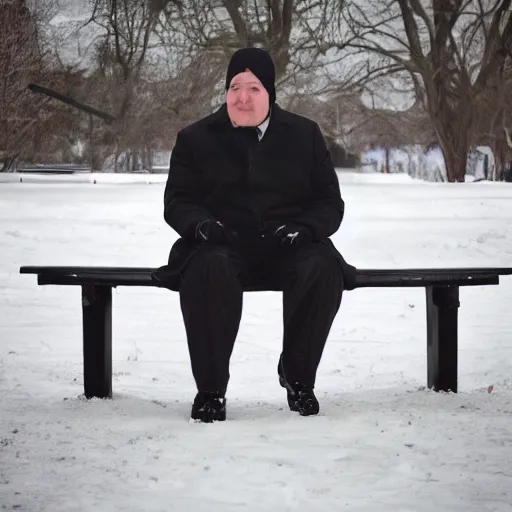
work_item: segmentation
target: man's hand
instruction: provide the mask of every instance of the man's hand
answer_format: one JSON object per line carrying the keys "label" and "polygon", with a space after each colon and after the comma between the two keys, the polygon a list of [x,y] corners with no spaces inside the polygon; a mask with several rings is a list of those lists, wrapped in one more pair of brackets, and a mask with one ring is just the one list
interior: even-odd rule
{"label": "man's hand", "polygon": [[212,220],[211,219],[207,219],[200,222],[196,227],[195,232],[195,236],[197,240],[204,243],[217,244],[222,244],[227,243],[228,239],[227,240],[226,232],[224,226],[221,222]]}
{"label": "man's hand", "polygon": [[307,227],[291,223],[289,224],[285,224],[280,226],[274,231],[273,236],[277,238],[282,248],[296,248],[312,242],[313,236],[312,231]]}

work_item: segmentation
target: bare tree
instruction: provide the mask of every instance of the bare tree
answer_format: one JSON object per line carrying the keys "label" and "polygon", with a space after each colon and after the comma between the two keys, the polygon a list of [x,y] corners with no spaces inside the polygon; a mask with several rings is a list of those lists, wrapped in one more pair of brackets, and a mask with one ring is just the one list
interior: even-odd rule
{"label": "bare tree", "polygon": [[31,13],[25,1],[0,3],[0,172],[9,170],[21,152],[33,139],[36,133],[40,110],[45,100],[38,98],[34,98],[26,88],[29,82],[41,76],[43,69],[43,57],[39,43],[39,34],[35,16]]}
{"label": "bare tree", "polygon": [[210,55],[211,65],[224,70],[226,62],[232,53],[240,47],[257,46],[266,48],[272,55],[275,62],[279,91],[286,96],[294,94],[298,88],[309,94],[326,93],[334,88],[340,89],[340,85],[353,86],[366,78],[368,73],[364,61],[352,59],[354,51],[348,45],[350,34],[342,16],[346,0],[191,0],[177,4],[162,0],[164,20],[159,32],[164,40],[172,40],[174,45],[191,54],[206,52]]}
{"label": "bare tree", "polygon": [[501,68],[491,84],[489,94],[483,95],[479,98],[477,113],[478,117],[476,124],[477,133],[476,140],[477,144],[490,146],[493,152],[495,166],[492,178],[496,180],[503,180],[506,170],[512,163],[512,106],[510,102],[512,95],[512,61],[508,60]]}
{"label": "bare tree", "polygon": [[[88,23],[93,23],[102,29],[96,43],[96,68],[93,73],[92,80],[97,86],[95,99],[100,107],[112,113],[116,119],[110,132],[110,139],[115,147],[115,165],[117,165],[118,155],[122,152],[130,150],[136,152],[141,149],[134,132],[140,129],[136,125],[138,111],[140,107],[139,97],[143,96],[143,78],[147,56],[151,46],[151,37],[158,15],[147,0],[94,0],[90,19]],[[136,153],[130,161],[139,162]]]}
{"label": "bare tree", "polygon": [[[98,92],[95,104],[113,113],[119,120],[113,131],[101,137],[116,144],[116,155],[128,150],[145,152],[152,147],[162,145],[164,139],[169,144],[178,128],[211,110],[223,97],[223,78],[228,58],[234,50],[242,46],[258,45],[267,48],[274,57],[278,79],[278,90],[287,104],[297,104],[297,99],[322,93],[324,97],[359,85],[387,68],[370,69],[355,49],[349,49],[346,36],[348,30],[341,15],[345,2],[337,0],[189,0],[185,2],[178,0],[94,0],[91,21],[103,29],[97,44],[97,68],[92,78]],[[321,122],[321,107],[311,114]]]}
{"label": "bare tree", "polygon": [[368,0],[364,4],[354,2],[346,12],[347,21],[357,39],[353,46],[379,56],[391,65],[398,64],[409,76],[418,97],[424,103],[445,159],[449,181],[464,181],[468,151],[476,135],[476,113],[481,98],[492,91],[492,84],[496,82],[505,63],[510,57],[509,49],[512,36],[512,18],[507,16],[511,6],[511,0],[432,0],[428,2],[417,0],[391,0],[385,3]]}

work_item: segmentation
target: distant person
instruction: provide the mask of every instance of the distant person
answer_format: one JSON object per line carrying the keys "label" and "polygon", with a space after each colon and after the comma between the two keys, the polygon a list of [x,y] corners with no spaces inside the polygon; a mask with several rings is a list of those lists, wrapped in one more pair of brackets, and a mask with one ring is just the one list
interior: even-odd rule
{"label": "distant person", "polygon": [[180,130],[172,154],[164,198],[166,222],[182,237],[173,245],[166,270],[170,288],[179,291],[193,374],[198,391],[192,406],[191,418],[203,422],[226,420],[226,391],[228,384],[230,359],[241,319],[243,287],[262,282],[283,291],[283,344],[278,366],[279,382],[286,389],[289,408],[304,416],[317,414],[320,406],[314,393],[316,374],[331,326],[340,306],[343,290],[349,288],[354,268],[346,264],[329,239],[338,229],[345,213],[337,177],[321,131],[315,122],[282,109],[276,103],[274,62],[268,52],[259,48],[244,48],[235,52],[230,61],[226,76],[226,102],[218,111]]}

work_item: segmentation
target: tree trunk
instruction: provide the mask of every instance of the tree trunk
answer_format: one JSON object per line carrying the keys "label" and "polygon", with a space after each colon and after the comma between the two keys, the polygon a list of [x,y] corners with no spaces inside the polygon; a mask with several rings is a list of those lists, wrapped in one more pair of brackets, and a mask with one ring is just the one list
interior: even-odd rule
{"label": "tree trunk", "polygon": [[[446,172],[446,179],[450,182],[464,182],[465,180],[468,153],[470,148],[470,135],[472,128],[473,119],[471,117],[471,109],[469,105],[462,111],[452,108],[442,97],[443,92],[441,89],[438,94],[432,98],[429,98],[429,107],[431,117],[440,147],[445,160]],[[430,105],[433,103],[432,99],[437,97],[441,100],[437,102],[437,109],[433,109]]]}
{"label": "tree trunk", "polygon": [[464,182],[465,178],[467,162],[467,156],[469,148],[469,144],[465,147],[456,147],[456,144],[440,144],[444,156],[447,174],[446,178],[450,182]]}
{"label": "tree trunk", "polygon": [[13,155],[10,155],[0,159],[0,173],[7,172],[11,172],[14,165],[18,156],[17,154]]}
{"label": "tree trunk", "polygon": [[145,148],[141,150],[142,165],[143,169],[148,171],[151,172],[152,170],[152,151],[150,148],[146,147]]}
{"label": "tree trunk", "polygon": [[464,182],[466,173],[468,153],[470,148],[468,132],[469,128],[467,129],[462,125],[435,121],[437,135],[440,147],[444,157],[446,169],[446,178],[448,182]]}
{"label": "tree trunk", "polygon": [[504,178],[505,171],[510,160],[511,150],[503,139],[498,139],[493,143],[492,147],[495,163],[495,171],[492,178],[496,181],[502,181]]}
{"label": "tree trunk", "polygon": [[90,171],[93,172],[94,166],[93,168],[94,160],[94,154],[93,133],[94,127],[92,114],[89,114],[89,147],[88,156]]}
{"label": "tree trunk", "polygon": [[115,148],[114,161],[114,173],[117,173],[118,171],[118,162],[120,154],[120,151],[118,143],[116,142]]}

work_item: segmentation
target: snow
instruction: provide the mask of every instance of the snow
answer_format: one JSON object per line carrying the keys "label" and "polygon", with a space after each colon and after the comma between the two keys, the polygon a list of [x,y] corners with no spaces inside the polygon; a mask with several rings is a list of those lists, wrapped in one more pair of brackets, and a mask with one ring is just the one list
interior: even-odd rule
{"label": "snow", "polygon": [[[512,358],[512,277],[503,277],[499,286],[462,288],[459,315],[459,394],[434,393],[426,389],[425,299],[423,289],[362,289],[346,293],[325,349],[316,388],[321,407],[320,416],[305,418],[289,411],[275,372],[282,334],[280,294],[261,292],[246,295],[239,337],[233,353],[227,422],[210,425],[188,423],[194,388],[177,294],[165,290],[121,287],[114,291],[114,400],[83,400],[80,291],[77,287],[37,286],[35,276],[18,274],[20,265],[87,265],[160,266],[176,236],[162,221],[163,175],[102,176],[95,183],[78,181],[84,176],[43,177],[21,182],[13,176],[0,187],[0,509],[29,512],[152,511],[303,511],[318,510],[387,511],[512,511],[512,384],[509,371]],[[425,183],[402,176],[338,173],[347,207],[346,218],[333,240],[349,261],[364,269],[433,266],[512,266],[512,186],[487,182],[459,184]]]}

